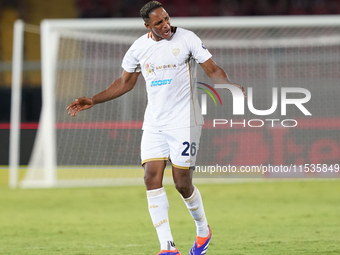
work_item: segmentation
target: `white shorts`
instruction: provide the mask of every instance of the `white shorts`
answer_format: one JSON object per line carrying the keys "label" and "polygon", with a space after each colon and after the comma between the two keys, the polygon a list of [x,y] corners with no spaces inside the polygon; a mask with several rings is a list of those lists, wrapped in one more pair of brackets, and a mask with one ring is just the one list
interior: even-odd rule
{"label": "white shorts", "polygon": [[188,169],[195,166],[196,157],[198,150],[199,146],[199,142],[201,134],[201,126],[194,126],[194,127],[166,130],[144,130],[141,142],[141,155],[142,165],[147,162],[151,161],[164,160],[170,160],[173,166],[177,168],[184,169]]}

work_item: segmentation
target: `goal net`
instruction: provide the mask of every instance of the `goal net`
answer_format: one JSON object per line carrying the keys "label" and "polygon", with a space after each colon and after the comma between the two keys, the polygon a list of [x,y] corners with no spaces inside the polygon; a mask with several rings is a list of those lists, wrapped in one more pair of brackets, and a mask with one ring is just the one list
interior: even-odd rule
{"label": "goal net", "polygon": [[[199,90],[199,98],[206,101],[206,114],[196,166],[238,166],[288,165],[321,164],[334,165],[340,162],[339,112],[336,101],[339,94],[340,18],[336,17],[262,17],[256,18],[172,18],[172,25],[192,30],[197,34],[212,54],[214,61],[228,73],[231,80],[249,89],[243,115],[233,115],[233,95],[227,90],[217,89],[223,105],[216,104],[209,96],[204,98],[205,90]],[[26,176],[21,185],[26,187],[84,186],[142,184],[143,171],[140,162],[140,143],[142,132],[141,128],[147,101],[144,79],[140,77],[134,89],[122,97],[80,113],[74,119],[67,115],[66,106],[76,99],[83,96],[90,97],[103,90],[122,73],[121,62],[125,53],[133,42],[140,36],[147,33],[142,20],[138,19],[74,20],[44,20],[41,26],[42,44],[43,108],[37,137]],[[304,93],[295,93],[290,88],[303,88],[311,93],[311,99],[302,104],[312,115],[305,115],[297,105],[287,103],[285,115],[282,111],[282,97],[284,88],[289,88],[286,97],[290,99],[307,98]],[[199,66],[197,82],[215,86]],[[276,94],[277,108],[268,115],[254,114],[249,105],[258,110],[273,109]]]}

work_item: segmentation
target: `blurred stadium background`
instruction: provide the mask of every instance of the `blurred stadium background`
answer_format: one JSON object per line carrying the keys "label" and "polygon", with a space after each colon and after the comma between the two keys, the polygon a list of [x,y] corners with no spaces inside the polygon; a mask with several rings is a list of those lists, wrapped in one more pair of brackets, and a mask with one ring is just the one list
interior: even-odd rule
{"label": "blurred stadium background", "polygon": [[[9,132],[11,89],[11,68],[13,28],[14,21],[19,18],[29,24],[36,25],[31,27],[32,33],[25,33],[25,46],[22,104],[22,114],[21,119],[23,124],[22,129],[20,153],[20,165],[26,165],[30,157],[40,113],[41,105],[40,36],[35,32],[42,19],[57,18],[93,18],[126,17],[139,17],[139,8],[148,1],[142,0],[117,1],[109,0],[52,0],[48,1],[28,0],[0,0],[0,19],[1,23],[0,32],[0,165],[7,166],[9,155]],[[195,1],[189,0],[161,0],[171,17],[218,16],[253,16],[276,15],[335,15],[340,13],[340,1],[336,0],[254,0],[199,0]],[[302,163],[306,160],[300,160],[306,152],[293,142],[288,140],[287,147],[292,154],[288,160],[292,163]],[[339,161],[339,153],[335,151],[331,163]],[[339,116],[333,109],[331,109],[330,116]],[[337,137],[337,132],[330,132],[332,138]],[[333,73],[339,74],[337,67],[333,67]],[[231,74],[236,74],[238,70],[230,69]],[[293,135],[301,138],[302,131]],[[6,179],[2,178],[1,183],[7,183]],[[258,144],[260,138],[253,140]],[[334,76],[333,82],[339,77]],[[312,108],[317,110],[317,104]],[[321,118],[321,112],[316,115]],[[110,137],[116,136],[111,132]],[[240,163],[239,158],[235,161]],[[323,71],[319,71],[320,76]],[[238,140],[237,136],[233,139]],[[310,133],[309,137],[314,135]],[[253,136],[253,134],[245,133]]]}
{"label": "blurred stadium background", "polygon": [[[0,0],[0,208],[0,235],[0,254],[11,254],[154,254],[158,252],[157,238],[146,208],[145,190],[143,186],[128,187],[55,189],[41,190],[8,189],[9,138],[11,97],[11,69],[14,21],[19,18],[32,25],[29,33],[25,33],[25,44],[21,119],[22,123],[20,153],[20,165],[27,165],[34,142],[41,109],[41,80],[40,37],[37,29],[42,19],[132,17],[139,17],[139,9],[147,0]],[[292,181],[211,185],[200,185],[209,222],[214,232],[210,253],[219,255],[234,254],[305,254],[340,254],[339,245],[339,180],[318,180],[308,181],[300,179]],[[218,139],[219,129],[213,134],[218,136],[214,139],[206,133],[203,141],[212,144],[201,150],[203,154],[210,155],[212,146],[222,162],[232,156],[232,162],[250,164],[270,160],[288,163],[313,163],[310,159],[333,163],[340,163],[339,111],[336,103],[339,93],[338,81],[340,77],[339,62],[340,45],[333,47],[316,47],[315,51],[307,47],[303,65],[282,66],[277,69],[283,73],[280,86],[288,86],[290,79],[301,78],[296,86],[307,87],[306,76],[316,85],[326,79],[333,86],[318,95],[318,99],[308,106],[315,118],[330,117],[330,121],[318,126],[328,130],[318,131],[317,121],[307,122],[301,128],[287,134],[281,129],[271,132],[238,132],[234,130],[222,139]],[[340,0],[161,0],[172,17],[217,16],[311,15],[340,15]],[[173,232],[182,253],[189,250],[194,239],[194,225],[174,186],[166,186],[171,205],[170,214]],[[232,63],[227,69],[232,77],[241,82],[248,82],[255,78],[260,80],[267,70],[265,66],[259,69],[253,68],[251,64],[244,68]],[[138,133],[122,129],[119,138],[117,130],[107,130],[97,134],[107,144],[116,141],[122,144],[122,154],[126,153],[125,141],[141,139]],[[249,52],[255,56],[260,53],[266,57],[288,53],[289,58],[294,56],[294,51],[265,51]],[[339,27],[320,31],[326,35],[339,35]],[[139,146],[130,144],[133,149],[135,164],[139,163]],[[246,50],[226,52],[237,61],[239,54],[250,53]],[[111,157],[98,159],[100,164],[111,164]],[[271,134],[275,142],[269,146],[265,142]],[[234,146],[240,150],[240,154],[229,155]],[[209,104],[209,116],[215,116],[214,107]],[[254,151],[264,152],[259,157]],[[112,153],[119,155],[120,151],[116,149]],[[248,154],[245,162],[242,152]],[[315,93],[321,91],[314,85]],[[260,71],[260,76],[256,76],[255,70]],[[210,158],[212,165],[217,159]],[[59,107],[65,108],[63,101]],[[121,70],[116,66],[116,73]],[[267,85],[272,86],[269,79]],[[143,116],[140,112],[138,120]],[[79,147],[87,146],[80,143]],[[231,141],[228,147],[226,141]]]}

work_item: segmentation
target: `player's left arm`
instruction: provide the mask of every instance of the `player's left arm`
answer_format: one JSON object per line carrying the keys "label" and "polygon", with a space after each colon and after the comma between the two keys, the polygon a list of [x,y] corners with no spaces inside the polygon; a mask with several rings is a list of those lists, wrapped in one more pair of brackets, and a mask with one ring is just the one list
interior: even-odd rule
{"label": "player's left arm", "polygon": [[215,85],[216,84],[228,84],[233,85],[241,89],[245,97],[245,91],[244,87],[240,86],[240,85],[235,83],[231,83],[225,71],[216,64],[212,58],[209,58],[208,60],[200,64],[203,69],[208,76],[209,77],[211,78]]}

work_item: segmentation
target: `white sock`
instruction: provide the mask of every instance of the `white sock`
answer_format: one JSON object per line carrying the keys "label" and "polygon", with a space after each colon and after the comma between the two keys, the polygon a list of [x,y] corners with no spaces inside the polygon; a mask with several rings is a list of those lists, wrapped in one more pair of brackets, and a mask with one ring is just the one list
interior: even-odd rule
{"label": "white sock", "polygon": [[161,246],[161,250],[176,250],[171,233],[169,222],[168,213],[169,205],[167,196],[164,187],[161,188],[147,191],[147,196],[149,211],[152,221],[156,229],[159,240]]}
{"label": "white sock", "polygon": [[207,237],[209,234],[209,230],[207,220],[205,214],[201,196],[199,190],[195,187],[192,195],[188,198],[184,198],[182,197],[191,215],[195,221],[196,226],[197,236],[203,237]]}

